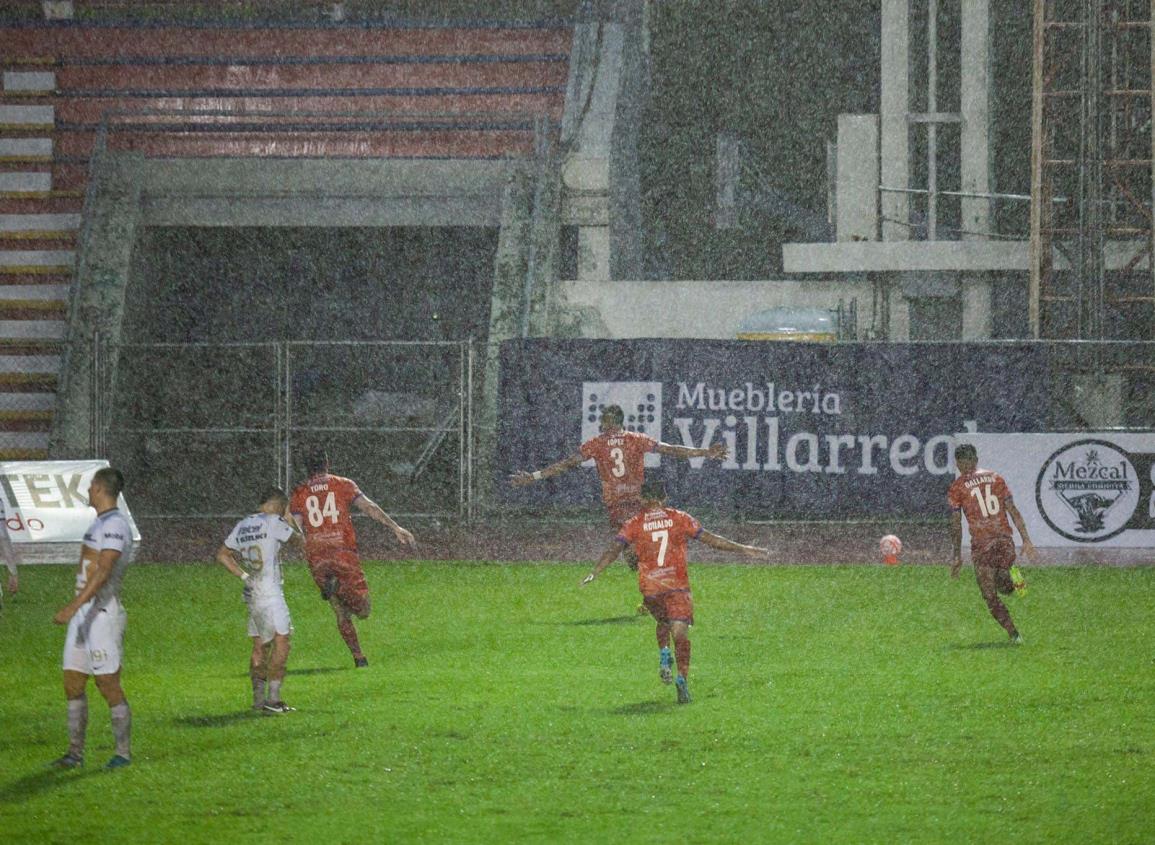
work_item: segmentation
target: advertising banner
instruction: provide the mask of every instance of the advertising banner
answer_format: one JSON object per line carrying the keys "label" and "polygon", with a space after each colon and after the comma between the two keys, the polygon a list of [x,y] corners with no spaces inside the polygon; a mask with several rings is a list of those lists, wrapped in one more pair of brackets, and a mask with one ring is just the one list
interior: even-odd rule
{"label": "advertising banner", "polygon": [[517,469],[538,468],[575,453],[582,441],[596,435],[601,408],[619,404],[626,413],[626,427],[672,444],[699,447],[724,442],[730,454],[725,462],[648,456],[647,476],[664,479],[675,504],[770,518],[856,518],[945,515],[945,492],[953,478],[953,433],[960,430],[1009,432],[1047,429],[1049,422],[1048,368],[1041,349],[1027,344],[827,344],[653,339],[621,341],[513,340],[502,345],[496,484],[507,502],[543,507],[596,503],[598,486],[592,469],[582,469],[531,487],[511,489],[503,477]]}
{"label": "advertising banner", "polygon": [[[0,462],[0,494],[3,498],[6,526],[12,542],[23,544],[80,544],[85,531],[95,516],[95,511],[89,504],[87,495],[90,482],[96,471],[109,465],[107,461],[86,460],[82,461],[26,461]],[[140,540],[140,535],[122,495],[118,506],[129,521],[135,539]]]}
{"label": "advertising banner", "polygon": [[1005,479],[1035,544],[1042,547],[1082,547],[1155,548],[1155,432],[1141,433],[1104,432],[1063,434],[961,434],[958,441],[972,443],[977,449],[980,467],[999,473]]}

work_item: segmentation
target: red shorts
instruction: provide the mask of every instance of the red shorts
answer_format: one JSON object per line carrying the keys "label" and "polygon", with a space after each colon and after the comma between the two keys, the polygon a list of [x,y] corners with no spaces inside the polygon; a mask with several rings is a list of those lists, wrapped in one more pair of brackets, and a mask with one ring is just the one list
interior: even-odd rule
{"label": "red shorts", "polygon": [[349,552],[332,552],[322,557],[310,558],[308,563],[311,574],[319,588],[324,589],[329,575],[335,576],[337,581],[337,590],[333,595],[347,607],[356,612],[367,607],[369,595],[368,585],[357,554]]}
{"label": "red shorts", "polygon": [[661,624],[677,621],[681,621],[693,625],[693,604],[690,590],[674,590],[652,596],[648,595],[643,597],[644,605],[654,619]]}
{"label": "red shorts", "polygon": [[616,529],[620,529],[625,523],[643,510],[643,504],[641,498],[628,498],[614,501],[606,504],[607,511],[611,525]]}
{"label": "red shorts", "polygon": [[1009,569],[1014,563],[1016,556],[1015,544],[1012,537],[1001,536],[991,539],[978,548],[972,546],[972,562],[975,567],[985,567],[997,569]]}

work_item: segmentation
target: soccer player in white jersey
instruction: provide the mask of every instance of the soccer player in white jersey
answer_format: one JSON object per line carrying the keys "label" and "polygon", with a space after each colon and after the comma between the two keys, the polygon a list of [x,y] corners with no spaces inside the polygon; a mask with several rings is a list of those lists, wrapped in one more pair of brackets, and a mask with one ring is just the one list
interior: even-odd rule
{"label": "soccer player in white jersey", "polygon": [[272,486],[263,495],[259,511],[238,522],[217,552],[216,560],[245,583],[244,596],[249,608],[248,634],[252,639],[250,670],[253,693],[253,709],[273,713],[284,713],[294,710],[281,699],[281,688],[290,647],[292,624],[283,589],[280,555],[282,545],[301,534],[288,512],[289,498],[283,490]]}
{"label": "soccer player in white jersey", "polygon": [[123,474],[114,468],[106,467],[95,472],[89,488],[89,502],[98,512],[83,538],[74,598],[57,612],[52,621],[68,626],[63,658],[63,685],[67,700],[69,745],[68,752],[52,764],[59,768],[75,768],[83,764],[88,711],[86,688],[90,675],[109,706],[116,753],[105,767],[113,769],[130,765],[131,711],[121,684],[120,676],[126,615],[119,598],[120,586],[135,549],[130,524],[118,508],[118,499],[124,485]]}
{"label": "soccer player in white jersey", "polygon": [[[0,495],[0,558],[2,556],[9,573],[7,581],[7,588],[9,593],[14,594],[18,591],[19,587],[18,565],[19,557],[11,540],[7,528],[7,518],[4,497]],[[3,606],[3,590],[0,588],[0,610]]]}

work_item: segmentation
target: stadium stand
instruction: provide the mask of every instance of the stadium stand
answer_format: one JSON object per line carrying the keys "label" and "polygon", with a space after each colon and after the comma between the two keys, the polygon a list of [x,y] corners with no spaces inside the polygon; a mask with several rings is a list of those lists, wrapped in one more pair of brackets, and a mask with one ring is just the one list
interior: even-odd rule
{"label": "stadium stand", "polygon": [[13,46],[0,57],[0,308],[0,460],[46,455],[71,283],[93,147],[109,122],[119,125],[106,137],[110,149],[130,150],[152,157],[204,157],[494,159],[532,154],[536,128],[529,115],[560,119],[564,103],[572,28],[560,25],[494,24],[220,25],[84,22],[41,23],[0,27],[0,43]]}

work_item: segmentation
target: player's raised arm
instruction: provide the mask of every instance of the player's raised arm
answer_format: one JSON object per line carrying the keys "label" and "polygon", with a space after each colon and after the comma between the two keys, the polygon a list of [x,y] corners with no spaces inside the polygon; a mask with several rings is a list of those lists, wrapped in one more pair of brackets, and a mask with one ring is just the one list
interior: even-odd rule
{"label": "player's raised arm", "polygon": [[415,539],[412,533],[398,524],[378,505],[363,494],[354,499],[354,503],[361,512],[392,530],[397,540],[403,545],[415,546]]}
{"label": "player's raised arm", "polygon": [[716,550],[737,552],[751,558],[766,558],[769,553],[768,549],[739,543],[707,531],[703,530],[697,539]]}
{"label": "player's raised arm", "polygon": [[622,541],[616,539],[607,547],[591,572],[581,580],[583,586],[592,582],[597,576],[614,562],[625,547]]}
{"label": "player's raised arm", "polygon": [[88,572],[86,583],[83,589],[67,604],[56,613],[53,619],[54,624],[67,625],[79,608],[95,596],[108,580],[112,573],[115,565],[121,556],[121,551],[116,549],[106,549],[101,551]]}
{"label": "player's raised arm", "polygon": [[1008,497],[1005,501],[1005,509],[1007,514],[1020,534],[1022,542],[1022,552],[1034,563],[1038,563],[1038,553],[1029,536],[1025,521],[1011,498]]}
{"label": "player's raised arm", "polygon": [[527,486],[537,481],[555,477],[580,466],[584,459],[580,453],[576,453],[540,470],[530,471],[518,471],[509,477],[510,483],[514,486]]}
{"label": "player's raised arm", "polygon": [[695,458],[706,458],[718,460],[724,460],[728,454],[725,444],[720,442],[705,448],[696,448],[676,445],[663,442],[658,442],[656,450],[660,454],[684,460]]}
{"label": "player's raised arm", "polygon": [[949,575],[953,578],[957,578],[962,567],[962,514],[961,510],[953,510],[951,517],[951,528],[952,562]]}

